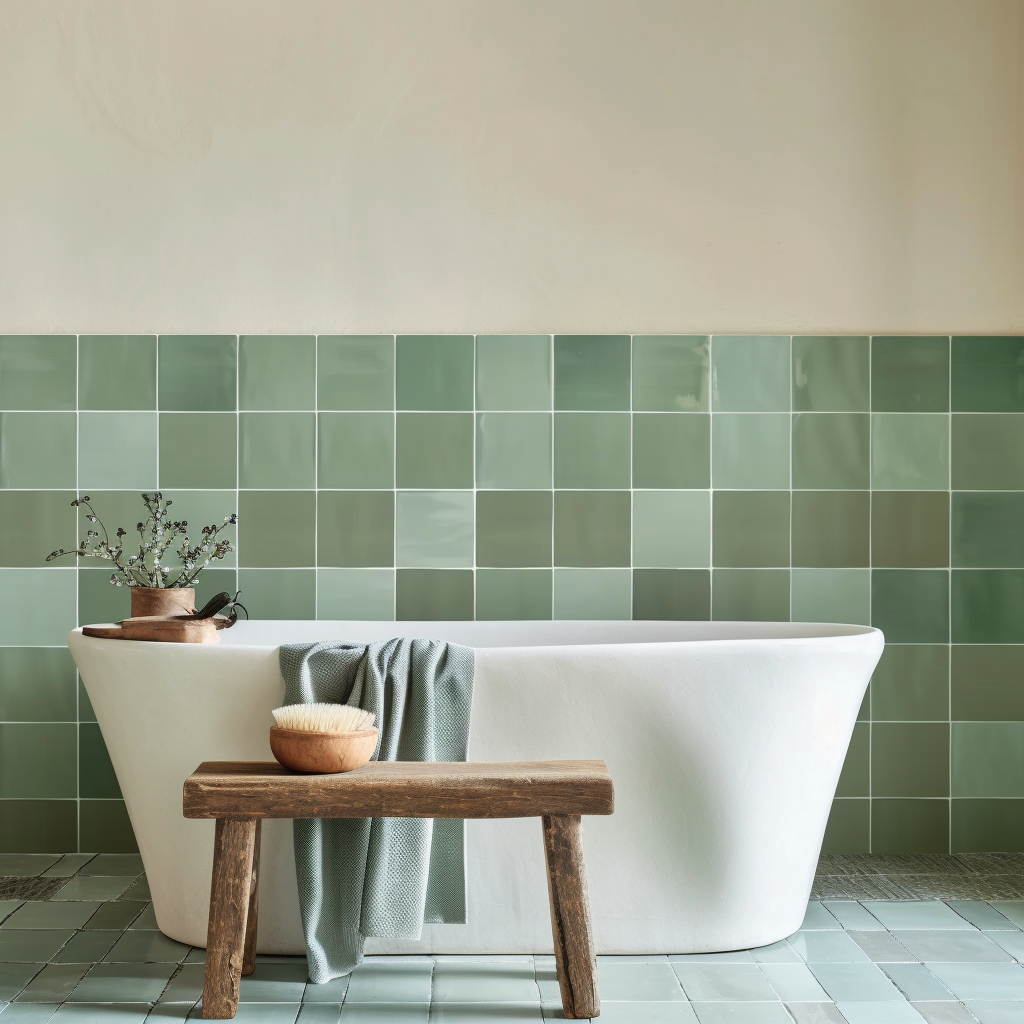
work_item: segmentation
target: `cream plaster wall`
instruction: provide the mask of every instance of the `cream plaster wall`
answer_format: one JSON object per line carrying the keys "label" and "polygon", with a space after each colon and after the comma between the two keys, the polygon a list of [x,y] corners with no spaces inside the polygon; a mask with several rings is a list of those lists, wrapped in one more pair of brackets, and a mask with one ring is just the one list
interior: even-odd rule
{"label": "cream plaster wall", "polygon": [[451,331],[1024,331],[1024,0],[159,0],[0,0],[0,330],[5,332],[256,331],[302,332]]}

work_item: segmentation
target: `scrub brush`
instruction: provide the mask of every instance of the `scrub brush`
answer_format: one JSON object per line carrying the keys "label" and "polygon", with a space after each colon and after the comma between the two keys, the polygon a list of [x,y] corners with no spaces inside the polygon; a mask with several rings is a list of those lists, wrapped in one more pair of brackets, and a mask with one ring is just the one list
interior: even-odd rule
{"label": "scrub brush", "polygon": [[276,723],[270,730],[270,745],[275,758],[284,766],[295,771],[311,773],[339,773],[362,767],[372,759],[377,749],[379,730],[374,727],[375,715],[358,707],[332,703],[293,704],[272,711]]}
{"label": "scrub brush", "polygon": [[292,704],[272,711],[277,726],[283,729],[308,732],[341,733],[360,731],[374,727],[375,715],[357,707],[344,704],[326,703]]}

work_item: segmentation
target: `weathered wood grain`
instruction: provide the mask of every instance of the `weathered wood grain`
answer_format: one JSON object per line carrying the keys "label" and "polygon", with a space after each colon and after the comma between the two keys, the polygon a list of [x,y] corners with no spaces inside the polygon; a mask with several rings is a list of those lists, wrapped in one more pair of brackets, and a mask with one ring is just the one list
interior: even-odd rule
{"label": "weathered wood grain", "polygon": [[591,932],[587,886],[581,836],[581,821],[579,815],[545,815],[542,820],[556,966],[564,1016],[571,1019],[596,1017],[601,1013],[597,979],[597,967]]}
{"label": "weathered wood grain", "polygon": [[186,818],[252,818],[439,817],[464,818],[505,818],[549,815],[612,814],[614,805],[612,781],[604,762],[596,760],[453,763],[435,762],[375,762],[354,771],[336,775],[296,775],[274,762],[206,762],[184,784],[183,807]]}
{"label": "weathered wood grain", "polygon": [[261,819],[256,819],[253,849],[252,866],[248,906],[246,919],[245,940],[242,973],[243,977],[250,975],[255,971],[257,951],[259,873],[260,863],[260,852],[262,825]]}
{"label": "weathered wood grain", "polygon": [[180,616],[141,616],[122,620],[120,624],[112,626],[83,626],[83,635],[102,638],[127,640],[203,644],[219,642],[217,623],[214,618],[196,619]]}

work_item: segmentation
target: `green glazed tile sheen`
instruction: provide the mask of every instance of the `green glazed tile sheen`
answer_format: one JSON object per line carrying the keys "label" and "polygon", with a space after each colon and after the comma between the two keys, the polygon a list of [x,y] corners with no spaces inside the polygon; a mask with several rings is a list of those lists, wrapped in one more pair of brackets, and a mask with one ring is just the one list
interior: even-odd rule
{"label": "green glazed tile sheen", "polygon": [[952,419],[951,442],[951,479],[953,489],[974,490],[1003,490],[1024,489],[1024,416],[1013,414],[993,414],[985,415],[953,414]]}
{"label": "green glazed tile sheen", "polygon": [[708,620],[711,612],[710,571],[706,569],[638,568],[633,570],[633,591],[632,618],[642,620]]}
{"label": "green glazed tile sheen", "polygon": [[933,723],[877,722],[873,725],[872,742],[872,797],[949,797],[950,759],[950,731],[948,723]]}
{"label": "green glazed tile sheen", "polygon": [[872,410],[878,412],[949,412],[949,379],[950,345],[949,338],[944,336],[877,336],[872,339]]}
{"label": "green glazed tile sheen", "polygon": [[878,567],[946,567],[949,563],[949,494],[945,491],[878,491],[872,494],[872,565]]}
{"label": "green glazed tile sheen", "polygon": [[621,489],[630,487],[631,418],[628,414],[612,413],[556,413],[554,417],[554,485],[560,488]]}
{"label": "green glazed tile sheen", "polygon": [[450,488],[457,489],[474,487],[474,418],[472,414],[456,413],[400,413],[397,418],[396,449],[396,484],[401,488],[433,489]]}
{"label": "green glazed tile sheen", "polygon": [[872,852],[897,854],[908,853],[947,853],[950,847],[949,801],[945,799],[875,799],[871,801],[872,821]]}
{"label": "green glazed tile sheen", "polygon": [[110,581],[111,570],[97,567],[81,567],[78,574],[78,625],[117,622],[131,614],[130,603],[130,592],[127,588],[114,586]]}
{"label": "green glazed tile sheen", "polygon": [[394,487],[395,478],[394,466],[395,454],[395,416],[387,412],[363,412],[359,413],[327,412],[319,414],[318,483],[320,488],[353,489],[377,489]]}
{"label": "green glazed tile sheen", "polygon": [[877,489],[902,490],[944,490],[949,488],[949,419],[946,415],[926,414],[875,414],[872,418],[872,486]]}
{"label": "green glazed tile sheen", "polygon": [[872,573],[872,624],[883,631],[887,642],[896,643],[949,643],[949,572],[938,570],[875,569]]}
{"label": "green glazed tile sheen", "polygon": [[552,406],[551,365],[551,337],[546,335],[481,335],[476,337],[476,409],[481,410],[506,410],[510,411],[549,410]]}
{"label": "green glazed tile sheen", "polygon": [[[69,568],[0,568],[0,646],[65,646],[68,632],[76,626],[76,570]],[[48,609],[45,617],[38,614],[39,608]]]}
{"label": "green glazed tile sheen", "polygon": [[201,414],[161,413],[159,420],[159,486],[163,489],[233,489],[237,484],[237,416],[233,414]]}
{"label": "green glazed tile sheen", "polygon": [[389,410],[395,408],[395,340],[393,336],[321,336],[317,340],[317,401],[319,410]]}
{"label": "green glazed tile sheen", "polygon": [[871,712],[873,721],[947,721],[950,716],[949,693],[949,647],[942,645],[915,644],[903,645],[887,643],[871,680]]}
{"label": "green glazed tile sheen", "polygon": [[552,618],[552,600],[553,586],[552,569],[493,569],[479,568],[476,573],[476,619],[481,620],[540,620]]}
{"label": "green glazed tile sheen", "polygon": [[716,413],[713,418],[712,482],[715,488],[788,489],[790,482],[790,414],[738,414]]}
{"label": "green glazed tile sheen", "polygon": [[78,340],[78,401],[80,409],[107,410],[156,410],[156,337],[144,335],[81,335]]}
{"label": "green glazed tile sheen", "polygon": [[710,447],[711,417],[706,414],[644,414],[632,416],[632,486],[642,488],[708,488],[710,484]]}
{"label": "green glazed tile sheen", "polygon": [[866,799],[836,799],[833,803],[826,829],[822,849],[822,853],[869,853],[870,817],[870,801]]}
{"label": "green glazed tile sheen", "polygon": [[474,497],[471,491],[418,491],[414,492],[398,492],[396,496],[396,563],[397,567],[446,568],[472,567],[474,546]]}
{"label": "green glazed tile sheen", "polygon": [[1024,800],[990,799],[953,799],[952,804],[951,847],[953,853],[987,852],[1008,850],[1017,851],[1024,849]]}
{"label": "green glazed tile sheen", "polygon": [[552,565],[552,537],[553,505],[552,494],[548,491],[492,491],[478,493],[476,497],[476,565],[494,567],[545,567]]}
{"label": "green glazed tile sheen", "polygon": [[552,487],[552,415],[544,413],[517,413],[487,412],[477,414],[476,455],[476,484],[478,488],[509,489],[542,489]]}
{"label": "green glazed tile sheen", "polygon": [[117,489],[154,490],[156,486],[158,435],[158,418],[156,412],[83,412],[78,415],[78,486],[90,489]]}
{"label": "green glazed tile sheen", "polygon": [[0,488],[38,489],[55,488],[73,488],[76,484],[76,414],[60,412],[0,412]]}
{"label": "green glazed tile sheen", "polygon": [[717,335],[711,338],[711,387],[712,409],[716,412],[787,412],[791,409],[790,386],[790,338],[786,336],[737,336]]}
{"label": "green glazed tile sheen", "polygon": [[94,723],[84,723],[78,726],[78,795],[85,798],[120,799],[122,795],[104,742],[98,725]]}
{"label": "green glazed tile sheen", "polygon": [[870,496],[868,491],[793,491],[792,496],[792,566],[823,568],[869,566]]}
{"label": "green glazed tile sheen", "polygon": [[307,620],[316,618],[316,569],[240,569],[238,580],[243,602],[253,618],[262,619],[296,619]]}
{"label": "green glazed tile sheen", "polygon": [[1024,337],[990,336],[956,337],[952,338],[951,375],[952,409],[958,412],[1024,412]]}
{"label": "green glazed tile sheen", "polygon": [[668,568],[697,568],[710,566],[711,508],[710,493],[706,491],[637,491],[633,491],[633,551],[632,562],[635,567]]}
{"label": "green glazed tile sheen", "polygon": [[0,409],[11,410],[35,409],[44,410],[72,410],[76,408],[76,339],[74,335],[41,335],[19,336],[0,336]]}
{"label": "green glazed tile sheen", "polygon": [[841,798],[870,796],[870,726],[866,723],[856,723],[836,791],[836,797]]}
{"label": "green glazed tile sheen", "polygon": [[296,568],[315,565],[316,495],[311,491],[241,491],[239,495],[238,554],[240,564],[247,567],[270,568]]}
{"label": "green glazed tile sheen", "polygon": [[73,722],[76,718],[76,670],[67,648],[0,647],[0,721]]}
{"label": "green glazed tile sheen", "polygon": [[794,336],[792,343],[793,381],[793,409],[800,411],[868,411],[869,377],[869,342],[867,337],[821,336]]}
{"label": "green glazed tile sheen", "polygon": [[138,848],[125,805],[121,800],[91,800],[82,799],[80,803],[79,843],[82,850],[104,853],[138,853]]}
{"label": "green glazed tile sheen", "polygon": [[607,411],[629,411],[631,402],[630,390],[631,344],[629,335],[559,335],[554,337],[554,408],[558,410]]}
{"label": "green glazed tile sheen", "polygon": [[790,621],[790,573],[788,569],[723,569],[717,568],[713,570],[712,589],[712,619],[717,620],[758,621]]}
{"label": "green glazed tile sheen", "polygon": [[952,796],[966,798],[1024,798],[1024,722],[954,722],[952,728]]}
{"label": "green glazed tile sheen", "polygon": [[[76,545],[77,515],[70,503],[76,496],[74,491],[0,491],[0,523],[5,525],[0,531],[0,566],[19,567],[37,567],[43,564],[46,556],[57,548],[74,549]],[[48,563],[53,566],[75,566],[75,555]]]}
{"label": "green glazed tile sheen", "polygon": [[277,336],[241,335],[238,342],[239,408],[250,410],[313,410],[316,406],[316,336]]}
{"label": "green glazed tile sheen", "polygon": [[1013,644],[957,644],[952,647],[951,675],[953,719],[964,721],[1024,721],[1024,687],[1020,684],[1024,676],[1024,647]]}
{"label": "green glazed tile sheen", "polygon": [[235,410],[237,405],[236,387],[237,337],[232,335],[161,335],[158,340],[159,383],[159,407],[161,411],[220,411]]}
{"label": "green glazed tile sheen", "polygon": [[36,852],[46,850],[56,853],[71,852],[78,850],[78,806],[76,800],[28,800],[22,799],[6,800],[0,799],[0,853]]}
{"label": "green glazed tile sheen", "polygon": [[968,493],[953,493],[951,526],[952,540],[952,563],[953,567],[990,568],[1024,568],[1024,531],[1020,528],[1024,520],[1024,493]]}
{"label": "green glazed tile sheen", "polygon": [[627,569],[556,568],[554,572],[553,589],[553,618],[557,620],[589,619],[594,620],[631,619],[631,572]]}
{"label": "green glazed tile sheen", "polygon": [[870,624],[870,572],[866,569],[847,568],[841,569],[793,568],[791,578],[791,616],[793,621],[827,622],[865,624]]}
{"label": "green glazed tile sheen", "polygon": [[394,620],[395,576],[393,569],[361,569],[327,568],[321,567],[316,570],[317,600],[317,617],[321,619],[354,620]]}
{"label": "green glazed tile sheen", "polygon": [[425,335],[421,336],[398,336],[396,340],[396,384],[397,408],[404,410],[472,410],[474,406],[474,340],[472,335]]}
{"label": "green glazed tile sheen", "polygon": [[554,562],[556,566],[579,567],[626,567],[630,565],[631,512],[630,491],[556,491],[554,497]]}
{"label": "green glazed tile sheen", "polygon": [[0,723],[0,798],[74,798],[77,794],[76,733],[77,727],[73,724]]}
{"label": "green glazed tile sheen", "polygon": [[390,567],[394,565],[395,495],[393,491],[370,491],[338,492],[322,491],[317,495],[318,509],[317,520],[318,566],[330,566],[350,568]]}
{"label": "green glazed tile sheen", "polygon": [[793,419],[792,485],[794,489],[827,490],[846,490],[867,489],[869,485],[869,450],[870,418],[867,414],[847,413],[798,413]]}
{"label": "green glazed tile sheen", "polygon": [[790,496],[788,492],[761,491],[718,491],[713,494],[712,554],[714,566],[743,568],[788,566],[790,559],[789,537],[790,517]]}
{"label": "green glazed tile sheen", "polygon": [[709,340],[707,336],[665,335],[638,335],[632,337],[632,407],[634,411],[654,411],[677,412],[707,411],[709,407]]}
{"label": "green glazed tile sheen", "polygon": [[396,574],[396,619],[410,621],[467,620],[472,618],[474,605],[474,579],[472,569],[429,569],[407,568],[398,570]]}
{"label": "green glazed tile sheen", "polygon": [[277,413],[243,413],[239,415],[239,484],[241,488],[280,489],[313,488],[316,484],[315,454],[317,446],[316,433],[316,416],[311,412],[281,412]]}
{"label": "green glazed tile sheen", "polygon": [[976,644],[981,643],[1006,644],[1024,643],[1024,569],[958,569],[952,571],[952,638],[954,643]]}

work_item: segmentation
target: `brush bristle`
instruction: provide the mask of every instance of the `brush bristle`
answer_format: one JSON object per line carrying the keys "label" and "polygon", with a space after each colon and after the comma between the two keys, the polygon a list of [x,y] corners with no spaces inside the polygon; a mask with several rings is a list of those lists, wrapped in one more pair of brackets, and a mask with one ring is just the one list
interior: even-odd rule
{"label": "brush bristle", "polygon": [[286,706],[272,711],[277,726],[287,729],[316,732],[355,732],[373,727],[375,720],[375,714],[353,706],[329,703],[311,703]]}

